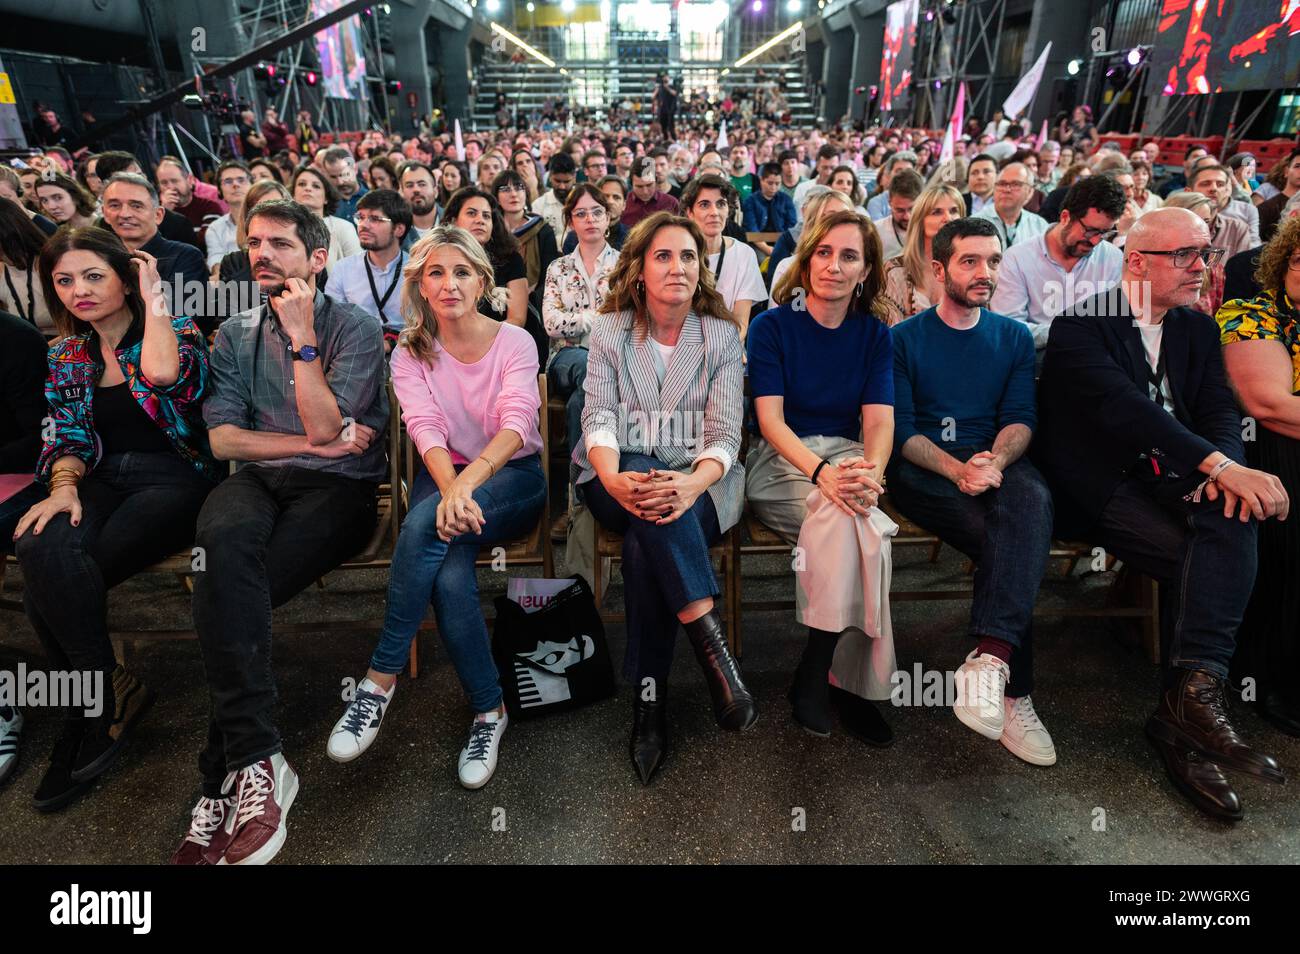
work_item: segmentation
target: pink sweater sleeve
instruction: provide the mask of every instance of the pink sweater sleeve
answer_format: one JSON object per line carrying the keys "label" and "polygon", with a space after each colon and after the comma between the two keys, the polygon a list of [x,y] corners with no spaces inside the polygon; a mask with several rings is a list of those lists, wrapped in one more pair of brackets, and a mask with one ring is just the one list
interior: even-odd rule
{"label": "pink sweater sleeve", "polygon": [[526,333],[511,335],[511,345],[502,362],[502,383],[497,399],[497,409],[501,429],[510,429],[519,434],[526,449],[529,445],[540,446],[540,434],[538,428],[538,418],[540,399],[537,383],[539,364],[536,346],[531,336]]}
{"label": "pink sweater sleeve", "polygon": [[448,448],[448,426],[444,413],[438,405],[430,388],[424,364],[404,347],[396,347],[393,352],[391,360],[392,379],[407,430],[421,458],[433,447]]}

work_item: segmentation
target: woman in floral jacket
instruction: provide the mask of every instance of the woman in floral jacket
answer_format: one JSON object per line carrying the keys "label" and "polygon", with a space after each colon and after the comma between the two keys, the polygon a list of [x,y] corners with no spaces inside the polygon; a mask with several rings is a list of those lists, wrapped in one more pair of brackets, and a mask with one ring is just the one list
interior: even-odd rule
{"label": "woman in floral jacket", "polygon": [[60,231],[46,244],[40,259],[41,282],[61,339],[50,351],[46,396],[50,409],[36,478],[49,488],[49,497],[26,512],[15,531],[16,551],[23,570],[26,611],[55,668],[85,672],[102,688],[95,705],[70,717],[36,793],[36,808],[51,811],[72,802],[115,762],[154,695],[117,663],[108,637],[106,595],[109,588],[192,543],[196,517],[220,470],[210,453],[199,409],[209,373],[206,342],[192,320],[170,316],[153,256],[128,250],[113,233],[93,227]]}

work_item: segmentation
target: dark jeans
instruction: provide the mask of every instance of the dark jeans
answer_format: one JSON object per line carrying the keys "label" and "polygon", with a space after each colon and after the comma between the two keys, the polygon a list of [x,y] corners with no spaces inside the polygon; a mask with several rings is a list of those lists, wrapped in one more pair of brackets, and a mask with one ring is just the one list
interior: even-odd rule
{"label": "dark jeans", "polygon": [[31,528],[15,543],[24,578],[24,601],[27,614],[56,669],[103,670],[108,686],[116,663],[109,637],[107,614],[107,592],[114,586],[193,543],[197,515],[215,485],[172,452],[129,452],[104,456],[77,488],[83,516],[75,527],[66,512],[54,516],[39,535]]}
{"label": "dark jeans", "polygon": [[1188,487],[1174,488],[1148,484],[1132,477],[1121,483],[1106,506],[1091,536],[1096,542],[1138,570],[1165,584],[1161,601],[1161,630],[1164,659],[1170,667],[1204,670],[1226,678],[1236,643],[1236,634],[1252,592],[1257,568],[1257,524],[1253,517],[1248,523],[1223,517],[1223,501],[1194,503],[1181,499]]}
{"label": "dark jeans", "polygon": [[392,561],[384,628],[369,666],[380,673],[401,673],[408,662],[411,644],[432,599],[439,632],[474,712],[490,712],[500,704],[502,692],[479,597],[475,563],[481,546],[504,543],[522,536],[536,525],[546,501],[546,483],[538,455],[511,461],[474,491],[473,498],[483,511],[485,523],[481,534],[464,533],[445,543],[436,532],[436,510],[442,499],[435,482],[424,467],[417,475],[410,510],[404,520]]}
{"label": "dark jeans", "polygon": [[14,543],[13,536],[19,521],[30,508],[44,499],[47,495],[44,485],[34,482],[27,487],[0,503],[0,556],[14,552]]}
{"label": "dark jeans", "polygon": [[[1053,521],[1053,502],[1046,482],[1031,462],[1022,457],[1004,471],[1002,485],[973,497],[962,492],[949,479],[900,458],[892,465],[889,486],[890,498],[902,513],[976,562],[970,630],[974,637],[988,636],[1013,645],[1007,696],[1025,696],[1033,691],[1032,613],[1050,549]],[[989,446],[969,446],[943,449],[963,462]]]}
{"label": "dark jeans", "polygon": [[582,442],[581,418],[585,402],[584,385],[587,367],[588,349],[584,347],[570,346],[557,352],[547,371],[549,385],[553,392],[566,401],[565,416],[567,445],[570,453]]}
{"label": "dark jeans", "polygon": [[205,795],[218,798],[225,775],[280,752],[281,742],[274,720],[276,691],[271,662],[271,611],[358,552],[367,543],[376,522],[376,485],[370,482],[298,467],[249,465],[223,482],[211,495],[199,516],[196,543],[206,550],[206,571],[195,575],[192,615],[201,646],[210,697],[209,739],[200,759]]}
{"label": "dark jeans", "polygon": [[[670,524],[658,525],[630,514],[605,490],[598,477],[581,485],[584,498],[595,519],[608,530],[623,534],[623,573],[628,640],[624,674],[638,682],[649,676],[661,687],[667,684],[678,626],[677,613],[691,602],[720,595],[709,556],[709,547],[722,537],[715,508],[708,491],[701,494],[689,510]],[[652,456],[623,453],[620,460],[619,471],[647,472],[652,469],[671,469]]]}

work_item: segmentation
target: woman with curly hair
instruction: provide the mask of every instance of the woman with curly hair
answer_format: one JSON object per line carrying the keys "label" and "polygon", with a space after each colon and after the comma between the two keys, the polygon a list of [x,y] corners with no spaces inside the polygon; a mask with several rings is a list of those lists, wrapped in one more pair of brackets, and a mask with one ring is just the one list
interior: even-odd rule
{"label": "woman with curly hair", "polygon": [[[1262,290],[1258,298],[1227,300],[1214,316],[1220,325],[1225,368],[1243,410],[1254,422],[1254,439],[1245,442],[1248,466],[1278,476],[1291,499],[1300,499],[1300,312],[1300,215],[1286,219],[1260,253],[1255,278]],[[1256,684],[1256,705],[1261,716],[1287,734],[1300,737],[1300,696],[1291,677],[1300,662],[1300,526],[1295,519],[1258,521],[1258,569],[1254,589],[1238,634],[1232,673],[1236,679],[1253,678]]]}

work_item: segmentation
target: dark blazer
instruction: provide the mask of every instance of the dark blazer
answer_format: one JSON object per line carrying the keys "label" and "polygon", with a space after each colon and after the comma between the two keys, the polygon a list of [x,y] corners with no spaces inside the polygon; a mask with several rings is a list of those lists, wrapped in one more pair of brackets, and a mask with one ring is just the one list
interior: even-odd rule
{"label": "dark blazer", "polygon": [[1261,240],[1266,243],[1273,237],[1279,224],[1282,212],[1288,202],[1290,197],[1283,193],[1279,194],[1265,201],[1258,206],[1259,222],[1259,231]]}
{"label": "dark blazer", "polygon": [[1145,453],[1153,457],[1166,480],[1193,479],[1201,462],[1216,450],[1238,461],[1244,460],[1240,413],[1227,381],[1221,354],[1219,329],[1213,318],[1188,308],[1174,308],[1165,316],[1162,348],[1175,407],[1173,415],[1149,396],[1148,367],[1140,335],[1123,294],[1102,294],[1080,302],[1052,322],[1039,388],[1039,421],[1032,456],[1054,489],[1060,534],[1084,534],[1093,526],[1115,490]]}
{"label": "dark blazer", "polygon": [[165,283],[169,283],[172,291],[169,306],[173,317],[188,317],[194,319],[200,328],[204,328],[206,320],[206,297],[195,294],[196,290],[206,287],[209,277],[209,272],[204,255],[191,245],[169,240],[160,231],[140,249],[156,258],[159,277]]}
{"label": "dark blazer", "polygon": [[1263,245],[1243,251],[1230,257],[1225,264],[1225,280],[1222,300],[1226,302],[1235,299],[1251,299],[1257,297],[1261,291],[1260,286],[1254,281],[1254,272],[1258,265],[1258,257]]}

